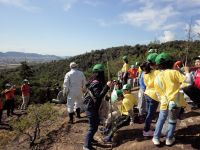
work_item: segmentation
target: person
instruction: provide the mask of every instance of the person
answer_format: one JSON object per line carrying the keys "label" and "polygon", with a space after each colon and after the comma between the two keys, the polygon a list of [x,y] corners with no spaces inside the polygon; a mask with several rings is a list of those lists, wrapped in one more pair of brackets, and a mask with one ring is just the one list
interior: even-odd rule
{"label": "person", "polygon": [[129,84],[125,84],[122,89],[123,89],[123,93],[124,97],[122,101],[122,103],[119,107],[119,110],[121,115],[114,120],[113,127],[111,124],[110,127],[107,127],[108,131],[107,130],[108,134],[104,137],[104,142],[111,142],[114,134],[118,129],[124,126],[126,126],[130,124],[133,124],[134,120],[133,109],[133,107],[137,105],[137,100],[131,92],[131,85]]}
{"label": "person", "polygon": [[23,83],[21,87],[22,99],[23,101],[21,106],[21,110],[26,110],[27,107],[29,102],[30,96],[30,88],[29,83],[27,79],[25,79],[24,78]]}
{"label": "person", "polygon": [[140,67],[142,71],[139,78],[139,84],[138,99],[138,106],[139,114],[141,122],[143,122],[144,118],[146,118],[146,112],[147,114],[146,105],[145,96],[144,91],[145,93],[146,85],[144,83],[144,67],[145,67],[147,62],[143,62],[140,66]]}
{"label": "person", "polygon": [[86,80],[85,76],[82,71],[80,71],[78,70],[78,66],[75,62],[71,62],[70,65],[70,69],[72,69],[68,72],[66,74],[64,78],[63,89],[63,96],[66,96],[67,94],[67,109],[69,116],[69,123],[73,124],[74,122],[74,110],[75,108],[77,118],[81,118],[80,114],[81,110],[80,109],[82,101],[83,93],[84,89],[85,91]]}
{"label": "person", "polygon": [[145,94],[146,105],[147,113],[144,126],[143,135],[144,136],[153,136],[153,131],[151,129],[151,124],[152,120],[156,113],[157,108],[159,103],[157,102],[159,101],[157,96],[156,93],[154,86],[154,80],[156,76],[159,72],[159,71],[155,69],[155,60],[157,56],[157,53],[152,53],[147,56],[147,62],[145,67],[144,68],[144,84],[146,85]]}
{"label": "person", "polygon": [[128,73],[129,77],[128,75],[129,78],[128,81],[130,85],[131,83],[132,87],[135,87],[136,83],[137,72],[139,70],[133,65],[130,66],[132,67],[128,69]]}
{"label": "person", "polygon": [[194,103],[194,104],[198,105],[199,109],[200,107],[200,56],[194,58],[195,62],[195,67],[192,69],[190,70],[192,70],[190,74],[191,82],[189,86],[188,87],[184,87],[183,90],[183,91]]}
{"label": "person", "polygon": [[173,62],[172,57],[165,53],[160,53],[156,58],[156,63],[161,71],[160,72],[156,77],[154,81],[154,85],[155,89],[160,101],[160,111],[153,137],[152,142],[156,145],[160,145],[160,141],[161,133],[164,124],[167,119],[168,123],[165,144],[169,146],[170,145],[171,145],[175,142],[174,133],[178,116],[181,108],[186,106],[186,103],[183,96],[184,95],[179,92],[180,91],[180,87],[182,82],[186,81],[189,75],[189,71],[188,67],[185,67],[186,77],[178,71],[173,69],[172,70],[173,64]]}
{"label": "person", "polygon": [[123,62],[124,62],[123,66],[121,70],[122,74],[121,73],[122,78],[121,76],[122,80],[122,85],[123,85],[127,84],[128,76],[128,67],[129,69],[128,61],[128,57],[127,56],[123,56]]}
{"label": "person", "polygon": [[6,89],[1,93],[4,95],[5,95],[5,99],[6,99],[5,103],[7,111],[7,115],[9,118],[11,112],[11,115],[14,115],[14,98],[16,89],[14,84],[12,87],[10,83],[8,83],[5,85]]}
{"label": "person", "polygon": [[96,142],[98,142],[93,138],[98,128],[100,122],[99,115],[99,109],[103,98],[106,94],[108,90],[112,87],[112,83],[111,81],[105,82],[104,70],[104,66],[101,64],[97,64],[93,67],[92,72],[92,74],[88,82],[87,87],[87,91],[84,96],[84,104],[85,110],[89,123],[89,128],[85,138],[85,140],[83,148],[85,150],[89,150],[93,149],[92,144]]}
{"label": "person", "polygon": [[0,125],[1,123],[3,111],[3,103],[1,97],[0,98]]}

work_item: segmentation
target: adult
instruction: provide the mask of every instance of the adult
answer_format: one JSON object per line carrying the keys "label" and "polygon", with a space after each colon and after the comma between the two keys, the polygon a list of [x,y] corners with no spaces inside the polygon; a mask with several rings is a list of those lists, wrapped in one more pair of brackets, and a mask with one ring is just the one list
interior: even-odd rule
{"label": "adult", "polygon": [[67,109],[69,116],[69,123],[73,123],[74,119],[74,109],[76,112],[76,116],[77,118],[81,118],[80,114],[81,102],[82,104],[83,91],[85,90],[86,80],[85,76],[82,71],[80,71],[78,70],[78,66],[75,62],[71,62],[70,65],[70,69],[72,69],[68,72],[66,74],[64,78],[63,89],[63,95],[66,96],[67,94]]}
{"label": "adult", "polygon": [[21,86],[22,99],[23,101],[21,106],[21,110],[26,110],[27,107],[29,102],[30,96],[30,87],[29,83],[27,79],[25,79],[24,78],[23,83]]}
{"label": "adult", "polygon": [[189,96],[192,101],[200,107],[200,56],[196,57],[193,59],[195,60],[195,64],[194,68],[190,69],[193,70],[190,74],[191,78],[191,85],[187,87],[183,88],[184,93]]}
{"label": "adult", "polygon": [[92,72],[93,70],[92,76],[91,76],[87,85],[87,89],[88,89],[84,97],[84,104],[86,112],[87,117],[89,121],[89,128],[87,133],[86,136],[83,148],[85,150],[89,150],[93,149],[92,144],[92,143],[96,142],[93,138],[98,128],[100,122],[99,115],[99,109],[103,98],[106,94],[109,89],[112,85],[112,83],[111,81],[105,82],[104,69],[103,65],[101,64],[97,64],[93,67]]}
{"label": "adult", "polygon": [[7,111],[7,115],[9,118],[11,112],[11,115],[14,115],[14,102],[15,92],[16,90],[15,86],[11,86],[10,82],[9,84],[8,82],[5,86],[6,89],[1,93],[5,96],[6,101],[5,102],[5,103]]}

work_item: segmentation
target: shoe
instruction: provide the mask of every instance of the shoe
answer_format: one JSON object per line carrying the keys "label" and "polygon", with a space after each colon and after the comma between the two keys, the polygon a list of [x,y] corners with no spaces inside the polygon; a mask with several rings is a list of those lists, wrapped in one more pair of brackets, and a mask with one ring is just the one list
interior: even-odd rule
{"label": "shoe", "polygon": [[100,128],[99,129],[100,133],[104,135],[106,135],[109,131],[109,129],[104,127]]}
{"label": "shoe", "polygon": [[150,137],[148,136],[152,137],[154,133],[152,130],[148,130],[150,131],[145,132],[147,131],[143,131],[143,136],[148,137]]}
{"label": "shoe", "polygon": [[99,142],[97,140],[93,139],[92,140],[92,144],[97,144]]}
{"label": "shoe", "polygon": [[160,145],[160,143],[159,139],[153,138],[152,141],[154,144],[155,145]]}
{"label": "shoe", "polygon": [[166,139],[166,143],[164,143],[168,146],[173,145],[175,141],[175,140],[174,136],[172,139]]}
{"label": "shoe", "polygon": [[105,136],[103,140],[105,143],[112,143],[111,137],[109,136]]}
{"label": "shoe", "polygon": [[96,149],[92,147],[90,148],[83,146],[83,150],[94,150]]}

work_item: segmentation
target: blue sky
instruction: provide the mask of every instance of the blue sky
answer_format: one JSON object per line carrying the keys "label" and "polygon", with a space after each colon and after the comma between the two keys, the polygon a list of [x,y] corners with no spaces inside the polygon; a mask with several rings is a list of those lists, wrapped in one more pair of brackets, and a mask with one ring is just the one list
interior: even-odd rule
{"label": "blue sky", "polygon": [[191,21],[193,38],[198,38],[196,33],[200,33],[200,0],[0,0],[0,52],[12,51],[27,52],[43,54],[52,54],[60,56],[71,56],[81,54],[93,50],[125,45],[146,44],[156,39],[164,42],[174,40],[187,39],[187,34],[188,25]]}

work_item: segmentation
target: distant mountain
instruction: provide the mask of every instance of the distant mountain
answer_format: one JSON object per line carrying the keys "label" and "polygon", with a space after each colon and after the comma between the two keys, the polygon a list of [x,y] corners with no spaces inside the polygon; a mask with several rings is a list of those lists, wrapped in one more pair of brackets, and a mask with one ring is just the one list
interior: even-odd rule
{"label": "distant mountain", "polygon": [[63,59],[64,58],[54,55],[43,55],[35,53],[28,53],[20,52],[11,51],[7,52],[4,52],[6,53],[0,52],[0,63],[3,64],[14,64],[19,63],[23,61],[38,63],[46,62],[50,62],[50,61]]}

